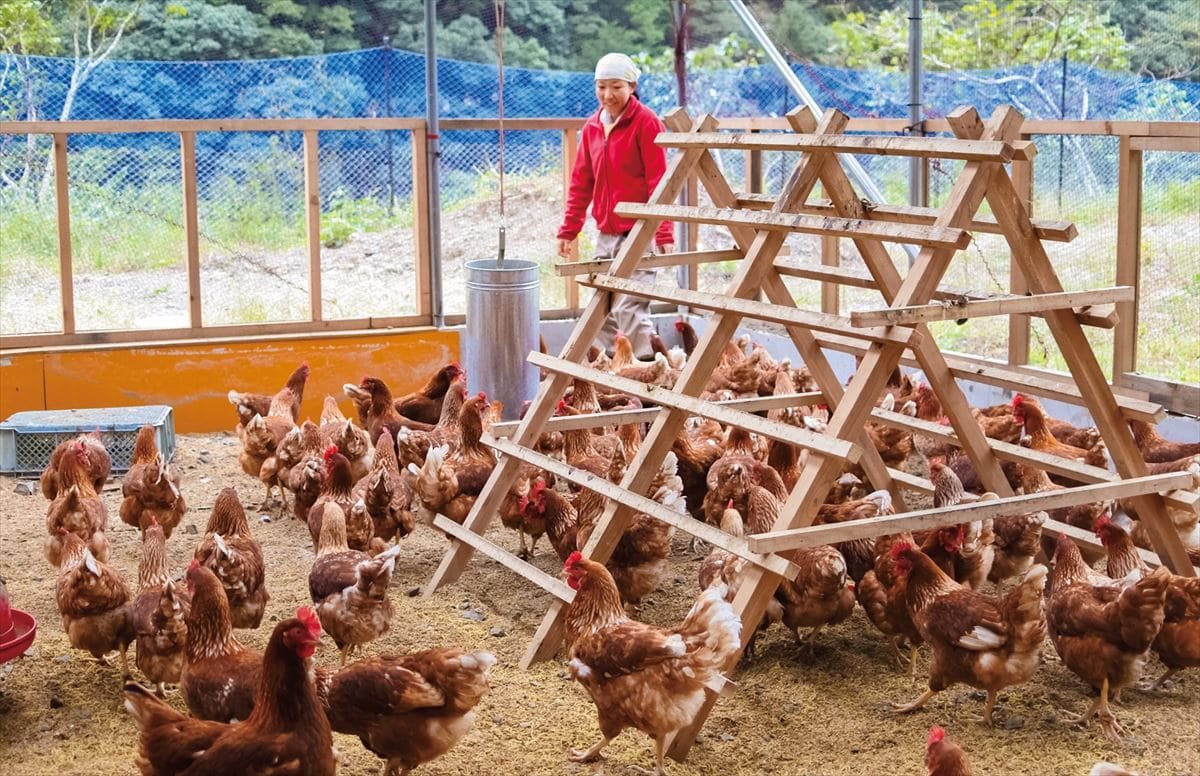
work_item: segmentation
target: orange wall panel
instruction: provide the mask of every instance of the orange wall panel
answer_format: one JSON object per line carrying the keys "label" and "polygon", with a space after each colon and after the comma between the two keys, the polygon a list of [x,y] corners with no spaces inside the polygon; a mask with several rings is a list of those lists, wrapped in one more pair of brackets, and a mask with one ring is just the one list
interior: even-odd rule
{"label": "orange wall panel", "polygon": [[[76,349],[38,354],[45,364],[45,403],[20,409],[56,409],[163,404],[173,407],[176,431],[183,433],[209,432],[233,429],[237,415],[226,398],[229,390],[274,393],[301,362],[308,362],[311,371],[300,416],[318,419],[325,395],[334,395],[348,417],[355,417],[350,401],[343,396],[342,384],[359,381],[366,374],[383,378],[397,395],[420,388],[431,373],[449,361],[458,360],[458,332],[428,329],[393,333],[313,336],[301,338],[273,338],[255,342],[231,341]],[[34,356],[13,356],[9,366],[0,365],[6,411],[10,400],[9,377],[28,394],[34,387],[23,360]],[[23,361],[18,372],[17,358]]]}
{"label": "orange wall panel", "polygon": [[17,412],[43,409],[45,389],[44,380],[44,358],[42,354],[28,353],[26,354],[0,355],[0,421]]}

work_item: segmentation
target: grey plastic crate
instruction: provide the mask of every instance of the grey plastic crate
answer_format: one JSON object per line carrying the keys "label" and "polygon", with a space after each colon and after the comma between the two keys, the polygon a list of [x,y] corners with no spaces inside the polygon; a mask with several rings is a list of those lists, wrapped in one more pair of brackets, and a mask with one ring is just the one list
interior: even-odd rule
{"label": "grey plastic crate", "polygon": [[134,446],[138,430],[144,425],[155,426],[159,450],[168,461],[173,457],[175,442],[172,408],[164,405],[140,406],[19,412],[0,423],[0,473],[20,475],[40,474],[47,464],[54,448],[61,442],[87,432],[99,431],[103,442],[111,456],[114,473],[126,472],[131,464]]}

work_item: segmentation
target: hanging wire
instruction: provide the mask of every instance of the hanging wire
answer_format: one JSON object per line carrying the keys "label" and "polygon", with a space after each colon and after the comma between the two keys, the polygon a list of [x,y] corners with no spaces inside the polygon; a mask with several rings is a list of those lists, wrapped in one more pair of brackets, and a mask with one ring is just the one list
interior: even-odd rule
{"label": "hanging wire", "polygon": [[499,201],[500,223],[498,235],[498,250],[497,267],[502,269],[505,255],[506,212],[505,207],[505,189],[504,185],[505,167],[504,153],[505,147],[504,116],[504,76],[503,43],[505,23],[504,14],[504,0],[494,0],[498,70],[498,154],[499,176]]}

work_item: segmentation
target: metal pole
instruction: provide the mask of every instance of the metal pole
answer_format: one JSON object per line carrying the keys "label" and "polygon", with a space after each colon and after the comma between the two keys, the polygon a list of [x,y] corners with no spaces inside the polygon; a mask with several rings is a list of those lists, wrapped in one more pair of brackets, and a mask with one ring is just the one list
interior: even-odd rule
{"label": "metal pole", "polygon": [[[687,4],[681,0],[673,0],[672,5],[675,38],[674,43],[674,67],[679,107],[687,109],[688,99],[686,79],[687,23]],[[686,252],[696,248],[690,244],[690,231],[689,224],[685,222],[676,222],[677,251]],[[691,265],[684,264],[677,266],[676,275],[677,284],[682,288],[690,288]],[[691,194],[690,190],[691,182],[687,181],[681,191],[678,200],[679,204],[687,206],[690,202]],[[688,310],[686,306],[681,305],[678,312],[682,315],[686,315]]]}
{"label": "metal pole", "polygon": [[[1060,133],[1058,137],[1059,144],[1058,153],[1059,157],[1058,164],[1058,191],[1057,195],[1059,212],[1062,212],[1062,202],[1064,167],[1064,134]],[[1064,53],[1062,57],[1061,85],[1060,90],[1060,119],[1065,120],[1065,108],[1068,61],[1068,55]]]}
{"label": "metal pole", "polygon": [[[909,104],[910,134],[917,136],[924,136],[922,112],[923,97],[922,90],[923,63],[922,58],[922,0],[911,0],[909,23]],[[909,161],[909,201],[912,206],[926,206],[927,200],[925,166],[927,162],[923,157],[912,157]]]}
{"label": "metal pole", "polygon": [[436,41],[436,0],[424,0],[426,67],[427,141],[429,231],[432,317],[434,326],[440,328],[444,326],[444,308],[440,243],[440,198],[439,165],[440,155],[439,140]]}
{"label": "metal pole", "polygon": [[[383,74],[384,80],[385,116],[392,117],[391,56],[392,50],[389,36],[382,37],[384,61]],[[388,215],[392,216],[394,212],[395,194],[394,160],[393,155],[393,132],[389,130],[385,133],[387,154],[386,163],[388,178]]]}

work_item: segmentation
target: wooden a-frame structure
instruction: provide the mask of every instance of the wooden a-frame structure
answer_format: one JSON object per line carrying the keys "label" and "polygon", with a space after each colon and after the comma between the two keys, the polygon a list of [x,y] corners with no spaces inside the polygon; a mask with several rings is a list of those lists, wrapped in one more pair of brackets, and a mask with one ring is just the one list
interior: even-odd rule
{"label": "wooden a-frame structure", "polygon": [[[1108,499],[1132,497],[1162,560],[1179,574],[1195,574],[1168,517],[1167,507],[1197,511],[1200,500],[1192,473],[1148,475],[1125,418],[1157,420],[1165,415],[1158,405],[1113,394],[1081,327],[1112,322],[1094,308],[1131,299],[1128,287],[1065,294],[1042,242],[1071,240],[1076,234],[1072,224],[1032,221],[1004,164],[1033,158],[1034,144],[1018,140],[1023,117],[1003,106],[985,123],[972,108],[959,109],[948,117],[954,139],[843,135],[849,118],[831,110],[818,119],[806,108],[788,114],[793,134],[718,134],[713,116],[691,120],[682,109],[668,114],[658,144],[679,150],[647,203],[621,205],[618,214],[638,219],[615,260],[563,265],[560,274],[587,277],[579,282],[596,289],[558,359],[532,352],[528,359],[549,373],[522,422],[495,428],[487,441],[501,457],[463,526],[439,515],[434,522],[453,542],[425,591],[429,595],[461,574],[473,550],[479,550],[556,596],[521,664],[553,657],[561,641],[562,616],[574,593],[565,584],[483,537],[524,460],[607,497],[607,507],[583,551],[591,559],[607,561],[634,512],[644,512],[750,561],[733,606],[743,621],[743,643],[752,635],[782,577],[794,577],[796,568],[777,551]],[[1087,406],[1109,449],[1118,474],[985,438],[955,380],[954,371],[928,331],[927,320],[1032,313],[1044,317],[1068,365],[1074,381],[1020,377],[1021,389]],[[687,417],[694,413],[797,445],[802,451],[802,472],[771,532],[739,539],[658,504],[644,494]],[[582,363],[607,314],[613,293],[631,294],[711,311],[707,327],[671,391],[594,370]],[[696,399],[743,317],[782,323],[816,381],[819,392],[718,403]],[[886,467],[864,432],[867,417],[953,442],[962,448],[999,500],[905,513],[904,491],[931,491],[928,481]],[[946,203],[940,208],[874,206],[858,197],[838,160],[843,153],[925,156],[964,162]],[[532,451],[544,429],[649,421],[653,425],[618,485]],[[1032,294],[943,304],[939,283],[956,253],[968,245],[974,231],[1003,234]],[[797,151],[801,160],[776,198],[734,194],[709,151],[714,148]],[[808,527],[846,462],[859,462],[874,488],[890,490],[899,514],[838,525]],[[874,407],[889,375],[907,354],[920,366],[950,421],[950,428]],[[840,316],[798,309],[782,278],[790,275],[878,289],[882,297],[881,309]],[[629,281],[634,269],[737,259],[736,273],[724,294],[711,294]],[[852,239],[870,275],[838,267],[787,265],[778,255],[789,231]],[[628,392],[656,404],[648,410],[551,419],[557,402],[574,377]],[[660,220],[714,223],[728,227],[737,249],[644,257]],[[1030,463],[1086,484],[1052,492],[1015,497],[998,464],[999,457]],[[750,414],[772,406],[826,403],[833,413],[822,435]],[[861,356],[857,372],[844,390],[821,348],[847,350]],[[697,719],[671,741],[670,756],[684,758],[722,686],[715,686]],[[901,277],[883,242],[915,244],[920,249],[907,274]],[[706,188],[712,206],[674,205],[692,175]],[[1083,532],[1053,522],[1048,527],[1087,542]],[[819,183],[828,200],[809,199]],[[992,216],[978,213],[986,200]]]}

